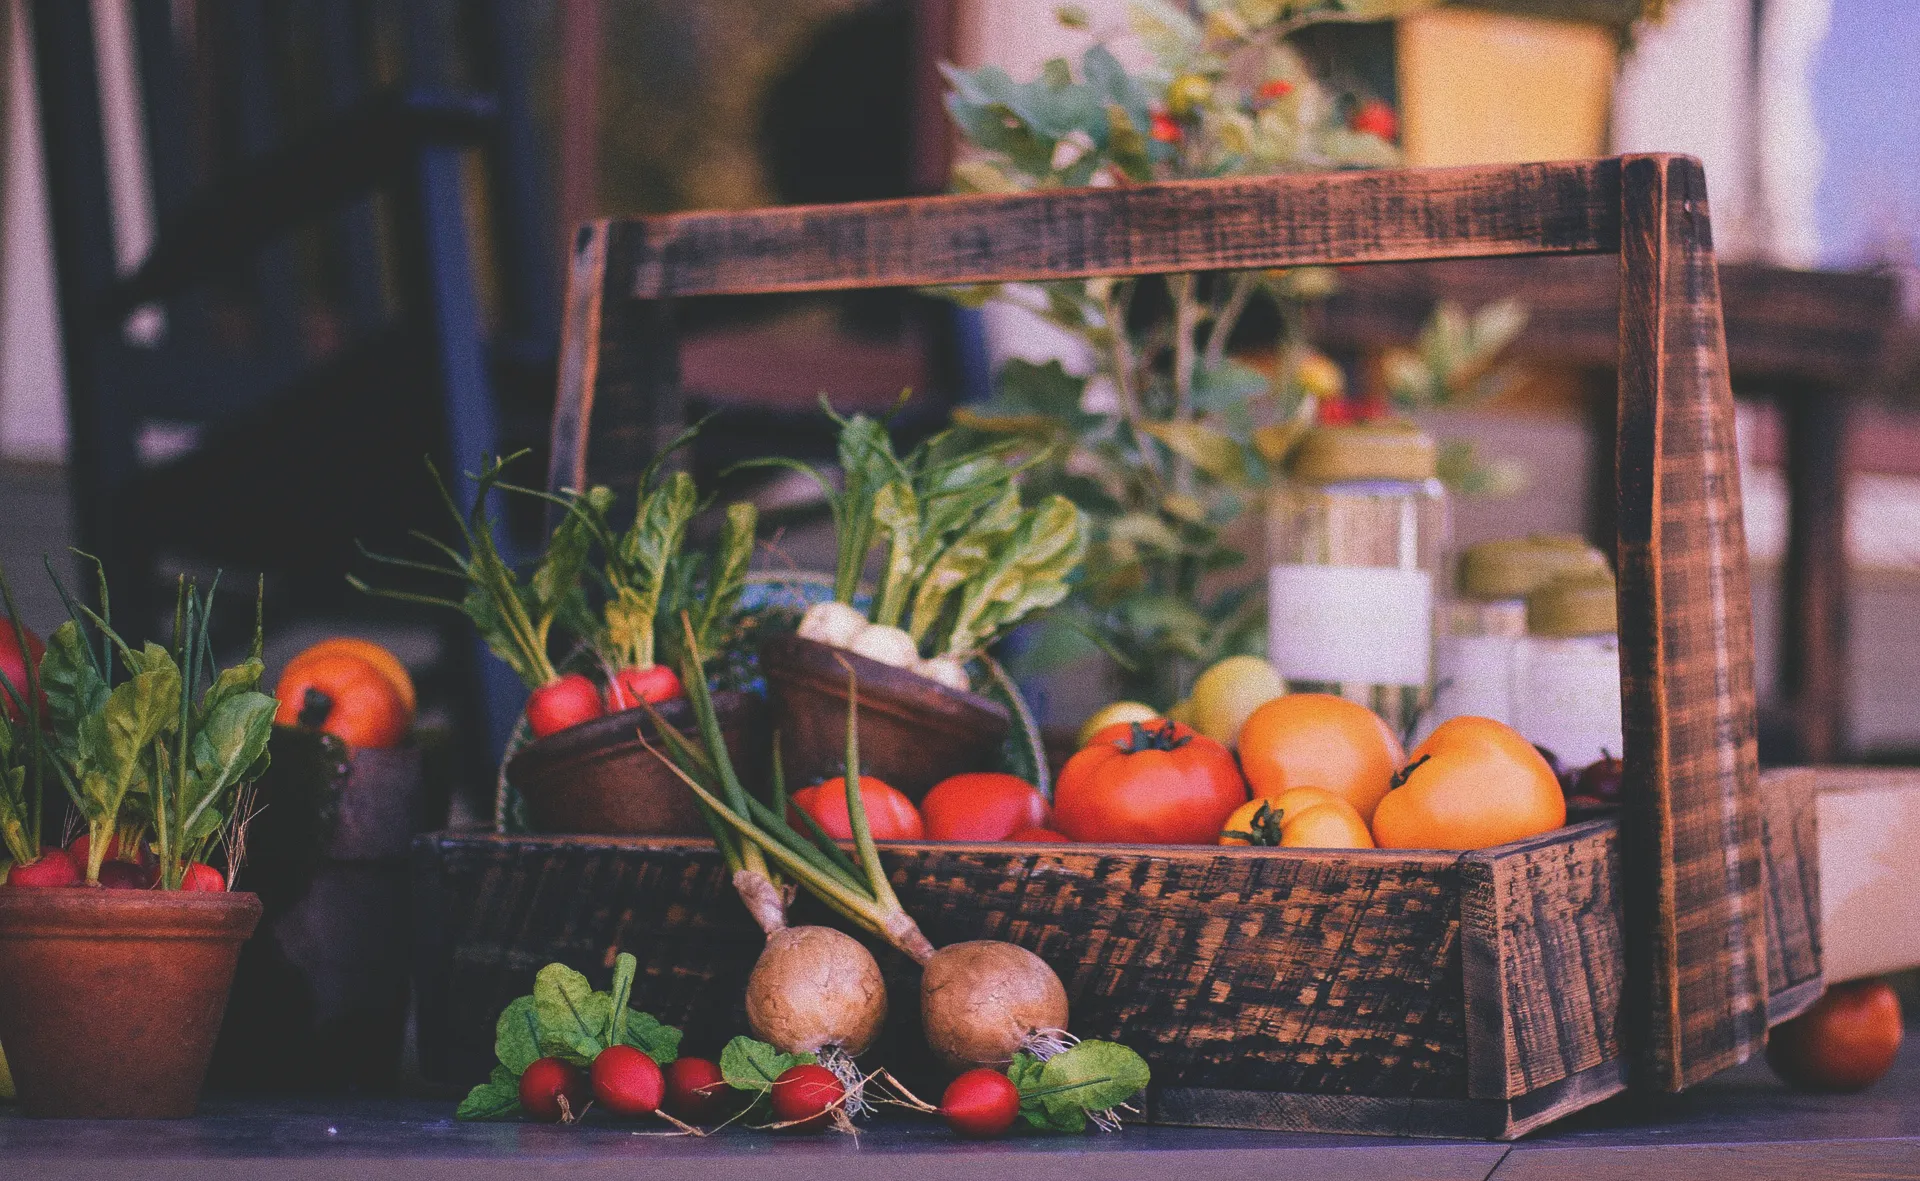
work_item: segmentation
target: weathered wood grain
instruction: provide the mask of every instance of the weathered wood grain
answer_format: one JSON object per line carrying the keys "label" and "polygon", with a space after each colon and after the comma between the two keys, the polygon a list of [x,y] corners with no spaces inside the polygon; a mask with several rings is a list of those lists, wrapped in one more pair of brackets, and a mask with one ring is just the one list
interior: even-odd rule
{"label": "weathered wood grain", "polygon": [[1780,768],[1761,773],[1759,794],[1765,846],[1768,970],[1768,1025],[1774,1025],[1798,1013],[1818,997],[1824,986],[1821,934],[1822,909],[1819,856],[1818,801],[1821,772],[1813,768]]}
{"label": "weathered wood grain", "polygon": [[1599,160],[1552,164],[1394,171],[1367,171],[1175,182],[1120,188],[1064,190],[687,214],[633,220],[641,239],[627,292],[636,298],[1014,281],[1072,277],[1550,253],[1595,253],[1617,249],[1619,162]]}
{"label": "weathered wood grain", "polygon": [[1698,162],[1684,157],[1628,157],[1623,164],[1622,286],[1618,461],[1618,556],[1626,778],[1621,819],[1630,1031],[1637,1037],[1639,1075],[1650,1085],[1679,1090],[1747,1057],[1764,1041],[1767,972],[1747,562],[1734,431],[1704,179]]}
{"label": "weathered wood grain", "polygon": [[1476,1098],[1511,1100],[1620,1058],[1618,1022],[1623,983],[1620,960],[1622,939],[1617,830],[1611,821],[1591,821],[1558,832],[1463,858],[1463,968],[1468,1020],[1469,1092]]}

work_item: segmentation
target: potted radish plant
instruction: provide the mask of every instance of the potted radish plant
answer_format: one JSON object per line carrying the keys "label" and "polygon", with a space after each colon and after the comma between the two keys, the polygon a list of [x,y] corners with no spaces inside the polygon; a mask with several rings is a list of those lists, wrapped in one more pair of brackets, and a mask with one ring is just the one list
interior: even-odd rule
{"label": "potted radish plant", "polygon": [[[712,553],[689,550],[686,533],[700,506],[691,478],[680,472],[659,480],[651,470],[641,480],[636,515],[624,531],[609,522],[615,494],[603,485],[557,496],[507,483],[504,469],[518,456],[489,461],[477,476],[474,500],[463,514],[441,486],[460,533],[458,546],[429,540],[445,563],[367,555],[387,565],[464,582],[462,598],[354,583],[371,593],[459,610],[531,690],[522,723],[510,745],[502,782],[518,792],[528,825],[549,832],[686,835],[703,831],[693,799],[643,754],[635,729],[652,724],[643,706],[657,704],[671,725],[690,724],[679,677],[655,656],[673,650],[672,637],[656,637],[656,621],[672,611],[689,610],[703,639],[711,640],[731,617],[744,585],[757,520],[752,505],[730,505]],[[565,509],[537,560],[523,575],[502,557],[485,504],[495,488],[543,498]],[[719,697],[730,733],[757,723],[758,701],[729,691]]]}
{"label": "potted radish plant", "polygon": [[[0,677],[0,686],[23,720],[0,719],[0,823],[14,865],[0,894],[0,1030],[22,1105],[30,1115],[137,1118],[178,1117],[192,1114],[226,1004],[238,952],[261,915],[257,897],[229,889],[242,861],[252,782],[264,771],[276,700],[261,691],[260,625],[247,660],[227,669],[215,667],[209,639],[211,596],[182,581],[170,644],[129,645],[107,619],[103,587],[99,612],[67,599],[72,617],[53,633],[37,668],[28,665],[24,686]],[[87,829],[67,850],[43,845],[47,780],[56,782]]]}
{"label": "potted radish plant", "polygon": [[[882,423],[862,415],[844,418],[827,409],[839,429],[840,485],[795,460],[769,459],[754,462],[797,468],[822,483],[832,513],[837,547],[832,599],[809,607],[796,632],[769,642],[762,651],[772,715],[788,771],[805,783],[842,772],[839,728],[847,706],[843,662],[850,661],[867,692],[860,723],[871,772],[918,801],[934,784],[957,772],[989,769],[1012,719],[1006,705],[985,694],[989,648],[1023,619],[1062,600],[1086,550],[1085,515],[1063,496],[1051,495],[1028,507],[1020,498],[1013,444],[968,445],[960,432],[942,432],[903,456],[896,453]],[[861,578],[876,550],[881,554],[877,581],[863,594]],[[998,688],[1011,695],[1011,682],[999,677]]]}

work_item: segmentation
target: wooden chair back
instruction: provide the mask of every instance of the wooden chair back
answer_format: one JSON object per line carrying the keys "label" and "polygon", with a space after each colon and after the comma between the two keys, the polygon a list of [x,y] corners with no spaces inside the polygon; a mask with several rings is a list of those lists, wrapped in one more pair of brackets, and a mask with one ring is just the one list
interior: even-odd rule
{"label": "wooden chair back", "polygon": [[1745,1058],[1764,1043],[1768,984],[1748,573],[1730,388],[1703,170],[1691,157],[1645,155],[1555,164],[1262,177],[1008,195],[946,197],[599,221],[579,230],[570,261],[549,485],[559,488],[628,480],[682,426],[672,302],[679,297],[1068,279],[1078,277],[1534,255],[1619,255],[1617,556],[1627,776],[1621,822],[1627,944],[1626,1032],[1640,1082],[1677,1091]]}

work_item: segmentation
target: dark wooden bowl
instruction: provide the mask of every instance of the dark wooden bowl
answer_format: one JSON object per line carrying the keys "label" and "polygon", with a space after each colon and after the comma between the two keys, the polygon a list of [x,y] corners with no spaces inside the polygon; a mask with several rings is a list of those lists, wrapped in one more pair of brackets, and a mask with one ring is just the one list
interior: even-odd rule
{"label": "dark wooden bowl", "polygon": [[917,674],[794,634],[771,638],[761,649],[761,663],[768,687],[772,724],[779,736],[788,785],[795,788],[844,772],[849,664],[859,680],[859,751],[866,774],[878,777],[918,802],[933,785],[956,773],[994,769],[1012,717],[1001,703],[973,693],[956,691]]}
{"label": "dark wooden bowl", "polygon": [[[524,797],[527,817],[535,829],[542,832],[611,835],[700,835],[709,832],[690,791],[640,742],[640,733],[659,750],[660,746],[653,721],[644,707],[613,714],[541,738],[515,752],[507,766],[508,781]],[[719,691],[713,694],[716,715],[736,767],[747,783],[755,783],[765,772],[764,708],[758,698],[746,693]],[[690,703],[682,697],[656,706],[661,718],[686,734],[696,730]]]}

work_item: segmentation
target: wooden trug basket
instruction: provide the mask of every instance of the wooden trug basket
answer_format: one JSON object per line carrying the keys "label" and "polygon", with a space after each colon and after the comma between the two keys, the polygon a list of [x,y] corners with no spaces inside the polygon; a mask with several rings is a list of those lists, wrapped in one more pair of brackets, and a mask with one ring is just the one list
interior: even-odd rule
{"label": "wooden trug basket", "polygon": [[[996,936],[1034,948],[1067,981],[1075,1033],[1127,1041],[1153,1062],[1152,1118],[1169,1123],[1509,1138],[1635,1084],[1677,1091],[1750,1056],[1774,1023],[1809,1005],[1821,989],[1813,802],[1797,776],[1763,793],[1757,768],[1748,582],[1733,421],[1703,172],[1693,158],[1651,155],[1555,164],[1268,177],[601,221],[580,230],[572,261],[550,484],[628,481],[681,422],[672,300],[682,297],[1528,255],[1618,254],[1622,271],[1616,549],[1627,769],[1622,816],[1475,853],[1060,846],[895,845],[886,853],[894,885],[934,942]],[[724,885],[716,856],[703,842],[439,835],[418,844],[421,1050],[429,1075],[463,1083],[484,1077],[495,1014],[551,958],[603,977],[617,950],[633,950],[645,965],[633,1003],[688,1028],[692,1047],[740,1031],[739,994],[760,938]],[[896,1027],[915,1009],[906,991],[895,997]]]}

